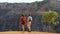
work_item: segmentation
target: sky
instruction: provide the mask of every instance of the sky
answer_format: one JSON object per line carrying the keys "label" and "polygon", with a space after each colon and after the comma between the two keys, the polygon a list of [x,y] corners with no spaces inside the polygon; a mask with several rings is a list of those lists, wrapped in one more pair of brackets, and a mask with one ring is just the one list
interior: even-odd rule
{"label": "sky", "polygon": [[44,1],[42,0],[0,0],[0,2],[4,2],[13,3],[24,3],[22,2],[26,3],[29,3],[37,1]]}

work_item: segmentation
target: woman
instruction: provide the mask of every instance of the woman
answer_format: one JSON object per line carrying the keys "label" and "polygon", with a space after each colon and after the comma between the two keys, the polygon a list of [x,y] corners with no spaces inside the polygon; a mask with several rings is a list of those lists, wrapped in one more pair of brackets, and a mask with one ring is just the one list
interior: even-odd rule
{"label": "woman", "polygon": [[26,17],[23,15],[22,14],[21,18],[22,30],[24,33],[24,27],[26,23]]}

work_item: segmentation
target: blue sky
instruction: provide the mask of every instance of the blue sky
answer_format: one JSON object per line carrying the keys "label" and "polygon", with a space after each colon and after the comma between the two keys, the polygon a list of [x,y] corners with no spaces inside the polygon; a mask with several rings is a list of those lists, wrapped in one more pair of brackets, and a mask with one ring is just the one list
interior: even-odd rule
{"label": "blue sky", "polygon": [[0,0],[0,2],[4,2],[15,3],[15,2],[19,3],[26,2],[24,3],[29,3],[37,1],[44,1],[42,0]]}

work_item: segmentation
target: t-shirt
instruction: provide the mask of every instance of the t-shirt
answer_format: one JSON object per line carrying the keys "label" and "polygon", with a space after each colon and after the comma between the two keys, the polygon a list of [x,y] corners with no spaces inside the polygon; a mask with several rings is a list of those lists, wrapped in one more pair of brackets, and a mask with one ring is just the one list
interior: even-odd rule
{"label": "t-shirt", "polygon": [[26,17],[21,17],[21,22],[24,23],[26,22]]}

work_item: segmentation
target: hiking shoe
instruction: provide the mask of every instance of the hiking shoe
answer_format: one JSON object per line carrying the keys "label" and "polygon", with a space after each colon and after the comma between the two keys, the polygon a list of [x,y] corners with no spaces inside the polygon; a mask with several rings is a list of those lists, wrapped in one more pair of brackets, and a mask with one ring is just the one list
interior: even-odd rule
{"label": "hiking shoe", "polygon": [[27,31],[30,32],[32,31]]}

